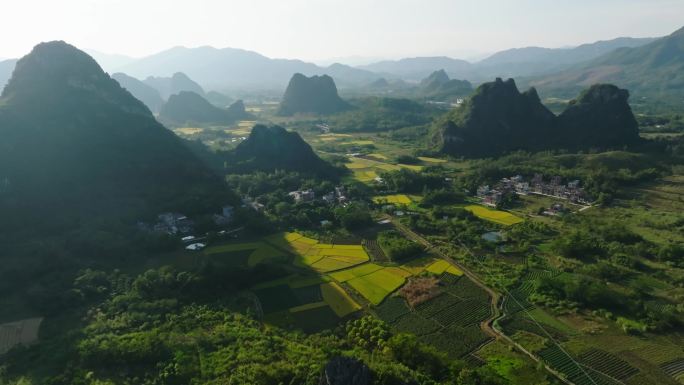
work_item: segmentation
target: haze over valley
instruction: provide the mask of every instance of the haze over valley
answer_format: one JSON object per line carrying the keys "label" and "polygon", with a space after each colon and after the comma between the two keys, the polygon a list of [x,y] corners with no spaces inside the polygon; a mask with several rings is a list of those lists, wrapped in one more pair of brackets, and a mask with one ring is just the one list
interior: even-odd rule
{"label": "haze over valley", "polygon": [[672,0],[621,0],[561,2],[494,0],[485,4],[448,0],[358,1],[255,0],[251,2],[90,0],[49,3],[29,0],[6,5],[0,31],[7,37],[0,50],[0,124],[0,385],[304,384],[309,385],[671,385],[684,384],[684,58],[683,3]]}

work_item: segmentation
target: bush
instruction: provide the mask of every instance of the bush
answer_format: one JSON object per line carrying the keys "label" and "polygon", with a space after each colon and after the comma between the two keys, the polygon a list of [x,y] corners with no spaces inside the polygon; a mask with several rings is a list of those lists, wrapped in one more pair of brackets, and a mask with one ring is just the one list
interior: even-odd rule
{"label": "bush", "polygon": [[378,234],[377,240],[384,253],[393,261],[414,257],[421,253],[423,249],[422,246],[412,241],[408,240],[395,231],[385,231]]}

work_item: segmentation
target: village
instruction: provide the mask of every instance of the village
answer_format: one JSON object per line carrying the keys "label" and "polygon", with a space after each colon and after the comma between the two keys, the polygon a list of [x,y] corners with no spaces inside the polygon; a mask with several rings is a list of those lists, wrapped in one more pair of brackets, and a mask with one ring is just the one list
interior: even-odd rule
{"label": "village", "polygon": [[[563,178],[559,176],[553,176],[546,180],[543,174],[535,174],[530,180],[526,180],[523,176],[518,175],[507,178],[503,178],[493,187],[486,185],[482,185],[477,188],[476,196],[482,200],[482,204],[491,207],[499,207],[512,195],[540,195],[568,201],[569,203],[577,205],[586,206],[591,205],[591,199],[581,186],[581,180],[573,180],[563,183]],[[550,207],[543,210],[540,214],[553,216],[561,214],[568,211],[566,207],[561,203],[555,203]]]}

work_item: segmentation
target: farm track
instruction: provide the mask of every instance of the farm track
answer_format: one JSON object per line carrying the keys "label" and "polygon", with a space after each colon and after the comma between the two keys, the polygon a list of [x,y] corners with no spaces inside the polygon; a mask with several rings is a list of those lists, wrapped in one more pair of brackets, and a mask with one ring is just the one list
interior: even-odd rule
{"label": "farm track", "polygon": [[495,291],[484,284],[477,276],[464,266],[459,263],[452,258],[446,255],[438,249],[430,242],[404,225],[397,221],[393,217],[389,217],[393,225],[408,238],[413,240],[423,245],[426,249],[435,253],[459,269],[480,288],[487,292],[491,299],[490,303],[491,309],[491,316],[481,323],[482,330],[493,338],[507,338],[504,334],[498,331],[492,326],[493,322],[501,316],[498,304],[501,298],[500,294]]}
{"label": "farm track", "polygon": [[[500,294],[485,284],[474,273],[451,257],[445,254],[426,239],[398,221],[395,217],[387,216],[385,218],[390,220],[397,230],[398,230],[408,238],[417,242],[426,247],[426,251],[432,251],[458,268],[479,287],[486,291],[491,299],[490,303],[492,311],[491,316],[480,324],[481,329],[496,340],[503,339],[536,362],[541,362],[549,373],[553,374],[557,379],[566,384],[576,385],[567,379],[556,370],[544,363],[535,355],[513,340],[503,332],[497,329],[493,326],[494,322],[504,316],[500,310],[499,303],[502,298]],[[487,343],[492,343],[492,339]]]}

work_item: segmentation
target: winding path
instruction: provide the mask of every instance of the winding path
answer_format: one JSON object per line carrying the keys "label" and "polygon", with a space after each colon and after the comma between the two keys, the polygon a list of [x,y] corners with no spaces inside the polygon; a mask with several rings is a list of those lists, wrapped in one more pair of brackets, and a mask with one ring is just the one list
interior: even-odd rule
{"label": "winding path", "polygon": [[557,371],[547,365],[536,356],[521,345],[493,326],[494,322],[504,316],[499,305],[501,298],[501,294],[489,287],[474,273],[451,257],[442,252],[429,241],[403,224],[395,218],[388,215],[385,218],[390,220],[397,230],[403,233],[406,237],[415,241],[426,247],[426,251],[432,251],[459,269],[478,286],[487,292],[491,299],[491,316],[480,324],[482,330],[487,334],[496,339],[503,339],[536,362],[541,362],[549,373],[553,374],[557,379],[566,384],[570,385],[574,385]]}
{"label": "winding path", "polygon": [[445,254],[426,239],[392,217],[388,217],[394,226],[408,238],[413,240],[425,246],[427,250],[434,252],[460,270],[479,287],[486,291],[491,299],[490,303],[491,309],[491,316],[480,324],[483,331],[492,337],[497,338],[505,338],[505,335],[493,327],[493,322],[501,316],[501,312],[498,305],[501,298],[501,295],[483,283],[477,276],[464,266],[451,257]]}

